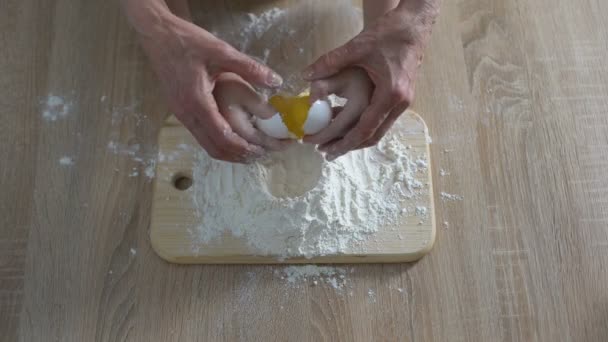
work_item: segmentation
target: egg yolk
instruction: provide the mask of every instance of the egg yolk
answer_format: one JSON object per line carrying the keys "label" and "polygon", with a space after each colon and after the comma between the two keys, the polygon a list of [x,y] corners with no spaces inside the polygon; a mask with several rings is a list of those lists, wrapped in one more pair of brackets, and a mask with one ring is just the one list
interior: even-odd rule
{"label": "egg yolk", "polygon": [[305,136],[304,125],[308,116],[308,112],[311,106],[309,102],[309,96],[286,97],[279,95],[274,95],[269,99],[269,103],[278,111],[281,116],[283,122],[289,131],[299,139],[301,139]]}

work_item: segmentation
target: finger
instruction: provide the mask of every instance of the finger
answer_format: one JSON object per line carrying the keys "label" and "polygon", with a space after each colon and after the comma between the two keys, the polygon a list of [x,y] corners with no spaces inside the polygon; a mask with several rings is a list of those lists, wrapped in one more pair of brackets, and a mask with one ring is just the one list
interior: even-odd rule
{"label": "finger", "polygon": [[348,78],[342,75],[343,74],[339,74],[332,77],[324,79],[316,80],[311,83],[310,90],[310,99],[311,103],[319,99],[325,98],[331,94],[341,95],[344,89],[347,84]]}
{"label": "finger", "polygon": [[212,155],[215,159],[230,160],[228,161],[239,160],[246,161],[260,156],[265,153],[261,147],[250,144],[233,132],[230,126],[219,112],[216,102],[211,94],[209,92],[200,94],[198,100],[198,104],[205,116],[204,118],[200,118],[202,129],[210,139],[215,147],[221,153],[217,157]]}
{"label": "finger", "polygon": [[231,127],[233,128],[234,132],[251,144],[257,145],[274,151],[278,151],[283,149],[290,145],[288,140],[281,140],[270,137],[254,127],[250,119],[250,115],[244,109],[239,106],[230,106],[229,111],[226,115],[227,120]]}
{"label": "finger", "polygon": [[303,79],[310,81],[328,77],[335,74],[342,69],[355,63],[362,56],[362,51],[354,39],[341,46],[331,51],[320,57],[303,71]]}
{"label": "finger", "polygon": [[335,119],[325,128],[318,133],[304,138],[304,143],[317,144],[324,144],[332,140],[342,137],[354,123],[356,123],[364,108],[358,106],[351,102],[346,104],[346,105],[342,111],[336,115]]}
{"label": "finger", "polygon": [[392,109],[385,121],[382,123],[374,134],[374,136],[366,141],[361,145],[356,148],[359,149],[370,147],[376,145],[386,134],[393,125],[398,118],[406,111],[409,106],[408,102],[398,105]]}
{"label": "finger", "polygon": [[234,102],[244,106],[249,113],[261,118],[266,119],[270,118],[276,113],[276,109],[269,104],[262,96],[237,74],[228,72],[220,74],[217,78],[213,94],[221,114],[224,113]]}
{"label": "finger", "polygon": [[220,152],[215,146],[204,131],[199,121],[196,117],[190,115],[187,120],[179,119],[190,132],[199,144],[207,153],[211,157],[215,159],[220,159]]}
{"label": "finger", "polygon": [[375,91],[370,106],[366,108],[355,127],[346,134],[343,139],[338,141],[327,148],[327,159],[332,160],[354,149],[373,136],[380,125],[384,122],[393,106],[387,92]]}
{"label": "finger", "polygon": [[282,78],[271,69],[248,56],[238,51],[226,43],[226,58],[224,58],[220,66],[225,71],[234,72],[250,83],[270,88],[275,88],[280,86],[283,82]]}

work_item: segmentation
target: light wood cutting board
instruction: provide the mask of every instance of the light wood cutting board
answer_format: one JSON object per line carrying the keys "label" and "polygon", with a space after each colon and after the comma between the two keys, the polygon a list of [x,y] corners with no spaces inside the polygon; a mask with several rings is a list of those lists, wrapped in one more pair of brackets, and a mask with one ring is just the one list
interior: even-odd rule
{"label": "light wood cutting board", "polygon": [[[159,157],[155,179],[150,232],[151,242],[154,249],[162,258],[170,262],[189,264],[232,264],[269,263],[382,263],[414,261],[420,258],[432,248],[436,232],[430,164],[423,172],[416,173],[416,178],[425,185],[422,196],[407,206],[424,206],[429,210],[426,218],[422,219],[409,209],[400,219],[400,224],[393,226],[378,227],[378,232],[370,237],[367,241],[337,255],[327,255],[310,259],[299,257],[281,260],[276,256],[256,256],[248,247],[243,239],[225,235],[220,239],[203,244],[192,238],[194,231],[200,227],[197,211],[192,200],[192,187],[181,189],[188,186],[193,176],[192,171],[199,146],[190,134],[175,118],[170,117],[159,133]],[[430,162],[426,123],[415,113],[407,110],[399,120],[403,120],[402,130],[405,144],[411,145],[411,156],[423,156]]]}

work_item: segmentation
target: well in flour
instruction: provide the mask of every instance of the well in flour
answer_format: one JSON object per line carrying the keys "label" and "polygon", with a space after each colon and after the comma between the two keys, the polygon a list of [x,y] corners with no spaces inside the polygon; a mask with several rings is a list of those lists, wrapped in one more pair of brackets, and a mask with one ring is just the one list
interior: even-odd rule
{"label": "well in flour", "polygon": [[190,232],[192,239],[192,252],[202,251],[210,241],[222,239],[226,234],[239,238],[247,244],[253,254],[271,256],[281,259],[291,257],[310,257],[358,251],[358,247],[376,233],[379,227],[397,224],[402,217],[415,215],[415,210],[402,212],[402,208],[420,206],[417,200],[426,198],[428,191],[415,177],[420,168],[415,158],[410,157],[398,129],[390,133],[375,147],[352,152],[332,162],[326,162],[312,146],[295,144],[285,151],[272,154],[269,159],[248,165],[233,164],[211,159],[203,151],[199,152],[194,166],[192,193],[200,224]]}

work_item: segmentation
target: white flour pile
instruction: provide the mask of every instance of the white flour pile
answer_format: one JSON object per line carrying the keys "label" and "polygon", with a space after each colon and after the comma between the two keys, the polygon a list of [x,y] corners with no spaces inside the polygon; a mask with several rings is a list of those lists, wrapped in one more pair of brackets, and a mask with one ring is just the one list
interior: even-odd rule
{"label": "white flour pile", "polygon": [[227,232],[245,240],[255,254],[276,256],[280,258],[295,256],[312,256],[338,254],[364,241],[380,227],[396,222],[403,213],[404,201],[418,197],[424,186],[413,177],[422,168],[395,133],[390,133],[376,147],[352,152],[332,162],[325,162],[321,155],[310,145],[296,144],[287,151],[272,154],[268,160],[250,165],[239,165],[213,160],[202,151],[194,169],[193,194],[201,224],[192,234],[194,250]]}

